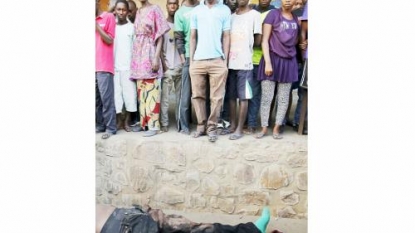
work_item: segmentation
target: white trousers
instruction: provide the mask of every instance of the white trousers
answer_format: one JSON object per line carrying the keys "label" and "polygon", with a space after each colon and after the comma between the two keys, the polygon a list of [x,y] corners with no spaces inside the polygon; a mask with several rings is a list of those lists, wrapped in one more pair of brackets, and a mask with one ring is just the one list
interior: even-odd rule
{"label": "white trousers", "polygon": [[114,96],[116,112],[118,114],[122,112],[123,105],[125,104],[126,111],[131,112],[137,112],[137,92],[136,81],[132,81],[128,78],[130,78],[130,71],[128,70],[125,71],[115,70],[114,81]]}

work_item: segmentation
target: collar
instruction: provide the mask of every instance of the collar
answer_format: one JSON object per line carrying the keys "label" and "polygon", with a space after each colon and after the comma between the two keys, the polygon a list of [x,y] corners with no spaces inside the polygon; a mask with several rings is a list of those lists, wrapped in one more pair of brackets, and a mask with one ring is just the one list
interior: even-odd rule
{"label": "collar", "polygon": [[[223,6],[223,0],[217,0],[217,3],[214,5],[218,5],[222,4]],[[200,5],[205,5],[206,7],[205,2],[205,0],[200,0],[200,4],[199,2]]]}
{"label": "collar", "polygon": [[104,14],[105,15],[109,13],[105,11],[103,11],[100,15],[96,16],[96,19],[101,18],[103,18]]}

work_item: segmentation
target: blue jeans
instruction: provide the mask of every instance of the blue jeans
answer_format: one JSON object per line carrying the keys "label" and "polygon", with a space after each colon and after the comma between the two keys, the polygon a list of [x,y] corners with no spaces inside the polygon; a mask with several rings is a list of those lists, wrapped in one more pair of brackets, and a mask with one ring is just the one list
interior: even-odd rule
{"label": "blue jeans", "polygon": [[252,98],[248,100],[248,102],[247,123],[248,127],[257,127],[257,119],[258,117],[261,100],[261,81],[257,80],[258,69],[258,65],[254,65],[253,72],[252,87],[251,85],[253,97]]}
{"label": "blue jeans", "polygon": [[189,121],[190,121],[191,111],[191,97],[192,93],[191,86],[191,81],[189,71],[189,58],[187,57],[182,69],[181,86],[179,95],[180,95],[179,101],[178,103],[177,127],[179,131],[183,131],[190,132]]}
{"label": "blue jeans", "polygon": [[[298,79],[299,79],[297,83],[298,91],[297,93],[298,97],[297,103],[294,115],[293,124],[299,124],[299,122],[301,111],[302,103],[303,99],[304,89],[301,87],[299,85],[302,75],[303,71],[303,65],[302,62],[300,66],[299,64]],[[307,118],[307,112],[305,118],[306,120]]]}
{"label": "blue jeans", "polygon": [[[303,98],[304,89],[300,87],[298,89],[298,98],[297,105],[296,107],[294,116],[293,123],[298,125],[299,123],[301,111],[302,104]],[[307,113],[306,111],[305,119],[307,119]]]}
{"label": "blue jeans", "polygon": [[96,90],[95,112],[96,116],[96,128],[101,131],[105,131],[109,133],[116,134],[117,130],[116,123],[116,116],[114,96],[114,85],[113,74],[108,72],[95,72]]}

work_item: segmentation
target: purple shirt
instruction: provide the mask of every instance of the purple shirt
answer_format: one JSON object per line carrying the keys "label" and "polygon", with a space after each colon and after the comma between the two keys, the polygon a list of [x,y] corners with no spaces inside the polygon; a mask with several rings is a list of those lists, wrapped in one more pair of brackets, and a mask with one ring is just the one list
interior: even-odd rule
{"label": "purple shirt", "polygon": [[264,21],[264,24],[268,24],[272,25],[272,29],[269,42],[270,51],[276,54],[281,57],[286,58],[291,58],[296,56],[296,47],[300,27],[298,23],[298,18],[293,15],[293,19],[291,20],[286,19],[283,17],[280,9],[274,9],[269,12]]}
{"label": "purple shirt", "polygon": [[[301,18],[302,21],[308,21],[308,0],[304,8],[302,17]],[[307,59],[308,57],[308,45],[307,48],[305,52],[304,58]]]}

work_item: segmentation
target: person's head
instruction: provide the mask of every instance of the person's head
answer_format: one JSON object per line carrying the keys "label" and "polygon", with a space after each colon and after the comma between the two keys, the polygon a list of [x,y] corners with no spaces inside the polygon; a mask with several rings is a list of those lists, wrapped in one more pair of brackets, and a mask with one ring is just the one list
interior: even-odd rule
{"label": "person's head", "polygon": [[208,2],[210,4],[219,3],[219,0],[206,0],[206,2]]}
{"label": "person's head", "polygon": [[237,0],[226,0],[225,3],[230,9],[232,12],[235,11],[238,5],[237,4]]}
{"label": "person's head", "polygon": [[281,7],[286,10],[292,10],[292,8],[296,0],[281,0]]}
{"label": "person's head", "polygon": [[146,3],[146,2],[150,2],[147,0],[138,0],[142,5]]}
{"label": "person's head", "polygon": [[249,1],[250,0],[237,0],[237,6],[240,7],[244,7],[248,5]]}
{"label": "person's head", "polygon": [[134,22],[136,15],[137,11],[137,7],[135,2],[131,0],[128,1],[129,9],[128,17],[132,23],[133,22]]}
{"label": "person's head", "polygon": [[115,10],[117,18],[119,22],[125,22],[127,20],[127,16],[129,12],[129,6],[126,0],[117,0],[117,2],[115,4]]}
{"label": "person's head", "polygon": [[264,9],[264,8],[268,8],[270,6],[271,0],[259,0],[259,4],[258,4],[260,7]]}
{"label": "person's head", "polygon": [[294,5],[292,9],[294,10],[300,8],[304,6],[304,0],[294,0]]}
{"label": "person's head", "polygon": [[179,4],[179,0],[167,0],[166,6],[167,12],[169,16],[174,17],[175,12],[178,10]]}
{"label": "person's head", "polygon": [[100,7],[100,0],[96,0],[96,16],[98,16]]}

